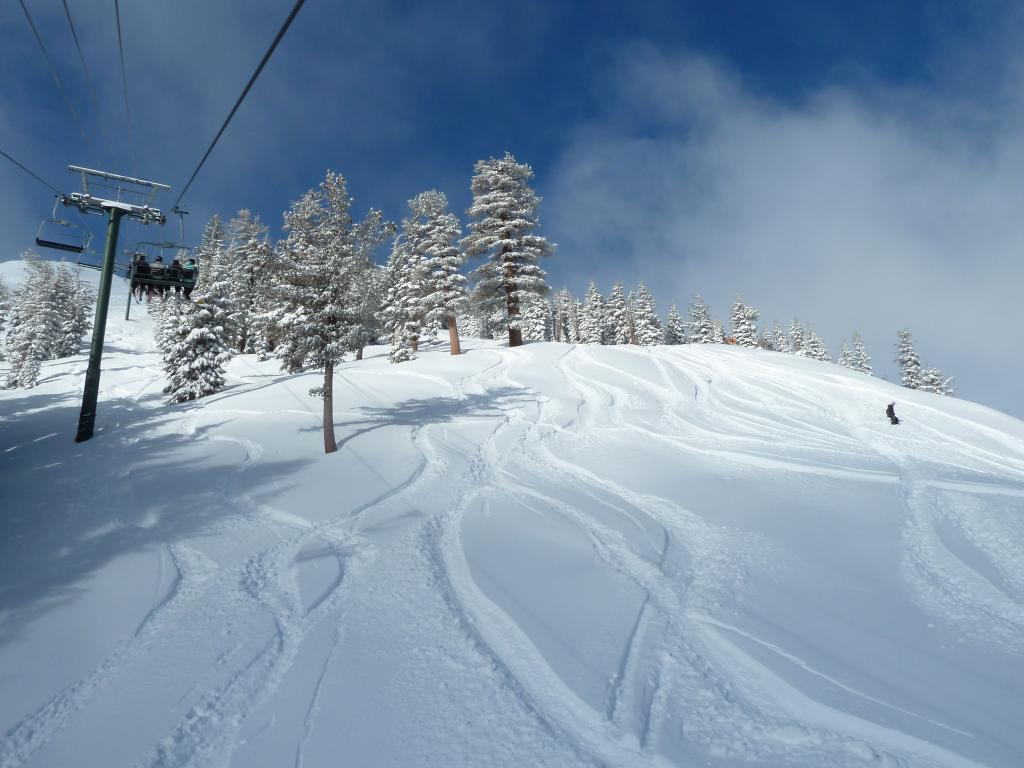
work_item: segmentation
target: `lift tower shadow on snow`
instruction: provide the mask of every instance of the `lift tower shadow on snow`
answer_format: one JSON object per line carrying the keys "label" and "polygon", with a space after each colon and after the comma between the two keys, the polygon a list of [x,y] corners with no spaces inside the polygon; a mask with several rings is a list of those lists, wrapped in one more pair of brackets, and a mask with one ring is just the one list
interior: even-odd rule
{"label": "lift tower shadow on snow", "polygon": [[71,165],[68,170],[81,174],[83,191],[60,195],[58,200],[66,206],[78,208],[82,213],[108,216],[107,230],[88,366],[85,380],[82,404],[75,441],[82,442],[92,437],[94,429],[100,378],[105,329],[121,219],[126,216],[145,225],[154,223],[165,224],[166,218],[161,211],[151,206],[157,190],[170,190],[170,186],[155,182]]}

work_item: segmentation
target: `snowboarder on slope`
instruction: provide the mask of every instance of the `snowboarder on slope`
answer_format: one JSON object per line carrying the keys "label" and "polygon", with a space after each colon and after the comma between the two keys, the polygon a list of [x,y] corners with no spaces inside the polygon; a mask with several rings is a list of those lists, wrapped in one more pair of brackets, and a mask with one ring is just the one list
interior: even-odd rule
{"label": "snowboarder on slope", "polygon": [[894,411],[895,401],[891,401],[888,405],[885,412],[886,416],[890,419],[890,423],[894,425],[899,424],[899,420]]}

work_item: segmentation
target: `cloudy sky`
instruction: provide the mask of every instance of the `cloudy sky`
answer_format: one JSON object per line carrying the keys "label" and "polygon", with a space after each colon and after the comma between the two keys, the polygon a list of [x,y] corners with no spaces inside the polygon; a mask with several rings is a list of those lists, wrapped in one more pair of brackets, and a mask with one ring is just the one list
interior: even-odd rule
{"label": "cloudy sky", "polygon": [[[1024,232],[1024,16],[1012,3],[774,2],[421,2],[309,0],[187,196],[192,239],[208,216],[250,207],[278,232],[283,210],[331,168],[346,175],[359,212],[373,205],[398,220],[409,197],[432,186],[445,191],[457,212],[465,211],[473,162],[508,150],[535,168],[544,231],[560,248],[547,264],[553,285],[581,294],[591,278],[607,293],[613,281],[648,282],[663,308],[701,292],[722,319],[736,294],[761,311],[763,321],[812,323],[834,353],[854,329],[861,331],[879,374],[896,377],[892,360],[897,328],[910,327],[924,362],[954,374],[959,394],[1022,417]],[[125,107],[112,0],[68,0],[91,78],[86,78],[60,0],[25,0],[80,121],[73,119],[17,2],[1,6],[0,147],[56,186],[71,188],[70,162],[171,183],[176,191],[156,204],[170,206],[292,5],[290,0],[121,0],[130,122]],[[0,158],[0,259],[17,258],[52,205],[51,192]],[[133,224],[126,238],[145,239]]]}

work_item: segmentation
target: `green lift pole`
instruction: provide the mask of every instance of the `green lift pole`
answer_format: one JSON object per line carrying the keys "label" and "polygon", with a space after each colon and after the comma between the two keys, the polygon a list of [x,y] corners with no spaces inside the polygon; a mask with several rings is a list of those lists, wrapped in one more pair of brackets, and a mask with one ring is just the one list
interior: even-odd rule
{"label": "green lift pole", "polygon": [[100,279],[89,359],[85,380],[83,397],[75,442],[82,442],[91,438],[93,434],[96,414],[106,322],[121,218],[131,210],[129,206],[122,207],[116,203],[103,205],[108,211],[108,221],[104,257]]}

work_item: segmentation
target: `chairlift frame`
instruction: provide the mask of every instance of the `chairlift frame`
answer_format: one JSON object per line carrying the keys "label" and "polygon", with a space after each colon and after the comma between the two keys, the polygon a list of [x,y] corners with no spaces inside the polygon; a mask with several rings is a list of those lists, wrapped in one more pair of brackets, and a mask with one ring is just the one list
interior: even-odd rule
{"label": "chairlift frame", "polygon": [[[50,217],[42,221],[36,233],[35,242],[37,246],[69,253],[81,254],[87,251],[92,240],[93,235],[86,227],[62,218],[57,215],[57,208],[62,202],[61,197],[57,197]],[[74,233],[75,242],[62,241],[51,237],[45,236],[44,231],[49,226],[62,228],[70,234]]]}

